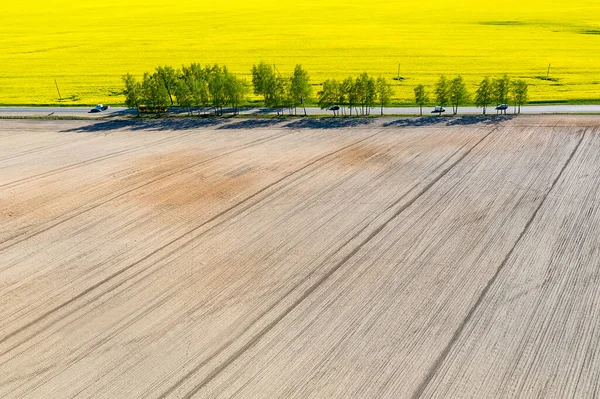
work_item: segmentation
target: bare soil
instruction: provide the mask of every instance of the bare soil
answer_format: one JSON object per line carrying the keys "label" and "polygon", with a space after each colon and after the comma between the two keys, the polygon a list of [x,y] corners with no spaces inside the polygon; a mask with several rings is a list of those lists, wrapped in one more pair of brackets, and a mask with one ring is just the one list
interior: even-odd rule
{"label": "bare soil", "polygon": [[375,397],[379,398],[598,397],[600,391],[600,116],[558,116],[431,118],[401,120],[221,121],[76,121],[2,120],[0,127],[0,398],[173,398]]}

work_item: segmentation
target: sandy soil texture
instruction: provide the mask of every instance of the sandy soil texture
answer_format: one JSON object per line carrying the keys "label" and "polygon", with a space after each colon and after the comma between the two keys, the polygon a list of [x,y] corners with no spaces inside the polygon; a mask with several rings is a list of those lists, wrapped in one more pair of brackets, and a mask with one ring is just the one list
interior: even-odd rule
{"label": "sandy soil texture", "polygon": [[332,398],[371,397],[375,398],[600,397],[600,116],[525,116],[516,118],[478,118],[353,121],[194,120],[168,121],[0,121],[0,398],[230,398]]}

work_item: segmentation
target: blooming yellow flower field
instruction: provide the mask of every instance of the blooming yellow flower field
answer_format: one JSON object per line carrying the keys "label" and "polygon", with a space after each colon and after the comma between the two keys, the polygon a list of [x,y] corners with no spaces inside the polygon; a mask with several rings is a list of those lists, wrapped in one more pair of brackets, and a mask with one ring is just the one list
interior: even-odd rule
{"label": "blooming yellow flower field", "polygon": [[[261,60],[275,64],[282,74],[290,73],[296,63],[302,63],[316,84],[332,76],[340,78],[363,71],[393,79],[400,63],[403,80],[394,82],[398,102],[411,102],[413,86],[422,83],[431,86],[441,74],[461,74],[472,87],[483,77],[508,73],[511,77],[526,79],[530,84],[530,96],[533,101],[574,100],[600,100],[600,2],[596,0],[519,0],[485,1],[465,0],[453,2],[445,0],[405,1],[374,0],[316,1],[233,0],[226,2],[183,0],[172,2],[152,0],[101,0],[97,1],[35,0],[25,3],[6,0],[0,6],[0,104],[41,104],[60,103],[54,79],[58,84],[64,104],[122,103],[120,76],[128,72],[138,75],[160,64],[178,66],[184,63],[223,63],[248,79],[251,66]],[[545,80],[549,63],[551,80]]]}

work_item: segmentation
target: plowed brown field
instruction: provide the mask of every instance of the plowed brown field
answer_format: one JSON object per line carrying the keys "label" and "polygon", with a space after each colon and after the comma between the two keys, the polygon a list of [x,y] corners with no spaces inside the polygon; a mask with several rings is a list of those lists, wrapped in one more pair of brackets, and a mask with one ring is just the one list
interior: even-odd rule
{"label": "plowed brown field", "polygon": [[583,116],[532,116],[512,119],[428,118],[422,120],[326,121],[200,120],[128,122],[108,121],[0,121],[0,398],[203,398],[207,397],[274,398],[314,397],[323,398],[599,397],[600,388],[600,118]]}

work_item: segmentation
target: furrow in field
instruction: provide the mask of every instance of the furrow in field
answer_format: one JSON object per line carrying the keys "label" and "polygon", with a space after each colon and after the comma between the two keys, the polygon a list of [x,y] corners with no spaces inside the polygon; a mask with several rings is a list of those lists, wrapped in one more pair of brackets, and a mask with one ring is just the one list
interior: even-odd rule
{"label": "furrow in field", "polygon": [[[121,275],[97,294],[78,298],[72,307],[52,316],[57,322],[41,328],[20,347],[1,357],[15,367],[11,382],[1,388],[13,395],[69,392],[95,396],[110,395],[119,390],[126,395],[155,394],[172,385],[218,348],[235,338],[311,273],[317,279],[322,271],[315,269],[344,243],[412,188],[418,192],[422,186],[413,187],[413,183],[427,184],[433,179],[432,172],[441,167],[440,162],[469,142],[474,143],[485,133],[480,127],[466,130],[450,129],[444,137],[422,129],[412,129],[397,135],[387,133],[337,153],[325,162],[321,162],[279,185],[219,223],[207,234],[200,229],[178,245],[166,250],[163,256],[145,260]],[[17,364],[23,364],[33,352],[43,356],[33,370],[41,370],[34,376],[18,376]],[[126,373],[134,381],[141,372],[153,374],[154,384],[148,385],[140,380],[128,387],[114,383],[116,375]],[[98,378],[98,370],[89,369],[91,358],[102,358],[104,378]],[[63,359],[48,371],[43,366],[54,359]],[[6,349],[22,337],[14,336],[3,344]],[[169,348],[158,364],[157,351],[163,352],[165,345]],[[52,345],[57,340],[69,343],[69,348]],[[79,370],[80,380],[71,378]],[[119,263],[102,267],[119,267]]]}
{"label": "furrow in field", "polygon": [[109,160],[127,155],[131,155],[140,150],[146,150],[158,146],[164,145],[174,141],[181,140],[183,135],[184,136],[191,134],[190,132],[179,135],[162,138],[126,149],[119,150],[106,154],[75,162],[49,170],[27,176],[10,181],[4,182],[0,185],[0,189],[10,189],[28,183],[34,182],[40,179],[55,175],[93,164]]}
{"label": "furrow in field", "polygon": [[[14,220],[14,224],[19,226],[11,226],[7,222],[6,231],[15,231],[0,243],[0,252],[69,221],[101,206],[118,200],[124,196],[130,195],[138,190],[146,188],[179,173],[183,173],[226,156],[251,147],[260,145],[268,141],[278,139],[286,134],[282,133],[244,143],[231,150],[225,150],[218,148],[212,150],[216,155],[202,152],[192,156],[199,160],[189,159],[192,155],[183,152],[180,157],[189,158],[182,162],[167,163],[161,164],[164,158],[168,158],[173,155],[169,153],[161,157],[157,156],[155,161],[158,165],[149,165],[144,173],[134,174],[133,178],[124,180],[118,184],[102,175],[103,179],[98,179],[96,184],[87,183],[78,190],[77,201],[81,204],[74,207],[73,198],[67,197],[67,205],[62,205],[59,201],[65,201],[65,197],[46,193],[43,197],[43,203],[35,196],[31,201],[35,203],[40,203],[35,213],[42,213],[47,220],[38,217],[35,226],[23,225],[22,220]],[[20,208],[31,209],[31,204],[24,201],[19,203]],[[126,170],[109,172],[119,174],[124,173]],[[10,213],[8,206],[5,211]],[[58,208],[58,212],[51,211]],[[103,180],[109,180],[106,184]],[[148,174],[152,175],[150,180]],[[24,187],[23,191],[29,189]]]}
{"label": "furrow in field", "polygon": [[[272,329],[291,312],[302,303],[325,282],[364,247],[380,233],[397,217],[429,190],[497,129],[492,129],[463,151],[458,150],[459,154],[457,158],[447,165],[442,162],[443,168],[434,175],[423,187],[413,191],[412,189],[378,214],[375,220],[379,219],[379,224],[367,225],[348,240],[335,252],[320,265],[317,279],[313,282],[310,275],[286,294],[283,298],[294,297],[294,301],[272,318],[267,325],[257,331],[242,345],[231,353],[206,376],[189,391],[184,397],[192,397],[214,379],[244,353],[258,343],[260,339]],[[175,385],[161,395],[161,398],[166,398],[177,390],[201,368],[205,366],[205,363],[201,363]],[[340,260],[332,261],[347,245],[352,249]],[[256,324],[264,317],[274,309],[270,309],[258,318]],[[220,355],[230,348],[225,347],[217,353]],[[245,341],[239,337],[235,343],[239,345],[239,341]],[[392,215],[386,215],[386,211],[393,211]]]}
{"label": "furrow in field", "polygon": [[537,217],[508,261],[504,269],[456,340],[423,393],[423,397],[458,396],[529,397],[594,397],[599,394],[600,360],[597,344],[600,334],[596,321],[600,315],[599,298],[598,248],[597,241],[600,218],[597,205],[600,198],[600,170],[599,166],[600,143],[599,130],[586,134],[586,139],[552,192],[548,196]]}
{"label": "furrow in field", "polygon": [[[89,284],[89,281],[95,281],[99,279],[96,271],[99,267],[104,277],[98,284],[103,284],[143,261],[178,243],[179,241],[189,239],[189,235],[218,220],[233,211],[240,212],[252,205],[255,198],[259,198],[264,192],[268,194],[271,188],[289,179],[298,173],[307,170],[314,165],[330,157],[336,153],[350,148],[367,140],[375,134],[371,134],[356,140],[348,140],[349,144],[341,148],[337,148],[333,153],[322,154],[323,150],[319,149],[308,140],[306,152],[317,151],[309,161],[299,169],[282,168],[274,162],[272,157],[268,156],[269,151],[265,154],[263,149],[253,150],[258,154],[262,153],[263,157],[267,159],[267,163],[262,165],[256,162],[251,168],[253,172],[241,173],[237,176],[228,176],[228,171],[234,164],[230,161],[236,161],[235,157],[224,165],[211,165],[217,170],[213,172],[213,178],[201,183],[200,187],[195,187],[198,191],[190,193],[185,192],[186,187],[175,182],[170,182],[167,187],[153,187],[148,190],[150,198],[133,195],[132,198],[122,199],[127,206],[121,214],[116,215],[111,211],[102,220],[110,225],[108,235],[100,236],[93,230],[99,227],[98,215],[91,215],[88,219],[90,224],[84,228],[74,232],[69,238],[80,240],[81,246],[78,246],[79,252],[77,258],[70,259],[78,262],[82,251],[90,265],[86,265],[86,270],[90,271],[91,275],[76,276],[81,284],[84,280],[95,289],[96,285]],[[112,255],[110,259],[106,259],[106,251],[102,251],[103,240],[110,246],[110,240],[116,236],[121,235],[128,236],[128,223],[135,228],[139,228],[139,221],[151,222],[156,216],[156,206],[162,207],[164,202],[171,202],[177,209],[171,213],[183,216],[187,210],[201,211],[203,216],[199,219],[192,219],[196,224],[193,228],[189,228],[189,222],[181,224],[175,232],[162,228],[160,239],[167,240],[166,244],[162,242],[158,247],[154,246],[139,248],[127,249],[127,257],[123,256],[123,251],[119,251],[118,256]],[[5,268],[3,275],[5,283],[13,281],[22,293],[25,289],[24,283],[31,281],[31,294],[34,298],[44,293],[39,291],[40,281],[40,275],[25,276],[18,274],[11,276]],[[27,263],[36,264],[38,259],[48,255],[49,251],[56,252],[55,248],[47,247],[35,253],[36,257],[24,256],[18,247],[5,256],[10,261],[12,254],[16,260],[12,263],[22,265]],[[132,263],[126,265],[125,269],[120,269],[112,274],[103,267],[108,263],[120,264],[123,258],[127,259],[133,257]],[[231,205],[223,201],[218,201],[218,197],[225,194],[240,196],[248,191],[249,196]],[[251,191],[259,180],[256,173],[262,173],[261,179],[269,178],[264,172],[273,168],[274,174],[270,179],[274,180],[263,186],[258,186],[258,191]],[[85,238],[91,234],[97,240],[87,246],[96,253],[92,254],[85,254]],[[3,315],[7,322],[18,314],[22,314],[22,310],[20,309],[12,315]],[[51,267],[50,278],[55,281],[57,270]],[[285,150],[279,154],[283,158],[282,162],[289,159]],[[65,245],[63,237],[60,233],[58,237],[59,241],[57,245]],[[217,198],[202,198],[208,194],[213,191]],[[75,299],[90,292],[89,288],[81,294],[73,296]],[[150,230],[147,239],[154,239],[154,231]],[[253,173],[250,177],[257,181],[249,184],[247,175]],[[100,263],[95,265],[92,261],[96,257],[100,257]],[[183,186],[183,193],[172,192],[173,189],[178,189]],[[252,154],[241,154],[240,159],[245,162],[245,158]],[[199,205],[210,205],[209,209],[203,206],[198,209],[189,209],[195,207]],[[65,294],[72,293],[71,289],[57,291]],[[72,297],[67,303],[57,306],[60,308],[73,301]],[[127,215],[132,208],[138,213]],[[47,296],[43,306],[49,305]],[[242,179],[245,184],[241,185],[237,179]],[[68,231],[71,227],[67,225],[63,228]],[[120,221],[115,224],[114,215]],[[140,232],[133,231],[132,234],[140,235]],[[63,263],[64,267],[68,268],[69,263]],[[195,195],[200,196],[198,203],[196,200]],[[176,238],[171,237],[173,233],[177,234]],[[163,217],[155,222],[161,223]],[[147,206],[141,206],[148,200]],[[296,146],[293,151],[299,151]],[[71,276],[74,272],[69,269]],[[185,201],[179,203],[183,197]],[[236,165],[237,170],[241,165]],[[102,240],[98,243],[98,237]],[[141,256],[139,252],[143,248]],[[28,305],[24,303],[23,308]],[[294,163],[291,168],[295,168]],[[190,176],[186,176],[187,181]]]}
{"label": "furrow in field", "polygon": [[547,193],[581,137],[579,130],[566,134],[546,129],[506,127],[490,138],[486,145],[470,154],[419,199],[394,219],[336,272],[257,342],[202,387],[205,376],[198,376],[182,385],[175,395],[238,397],[266,396],[271,397],[408,397],[415,391],[485,287]]}

